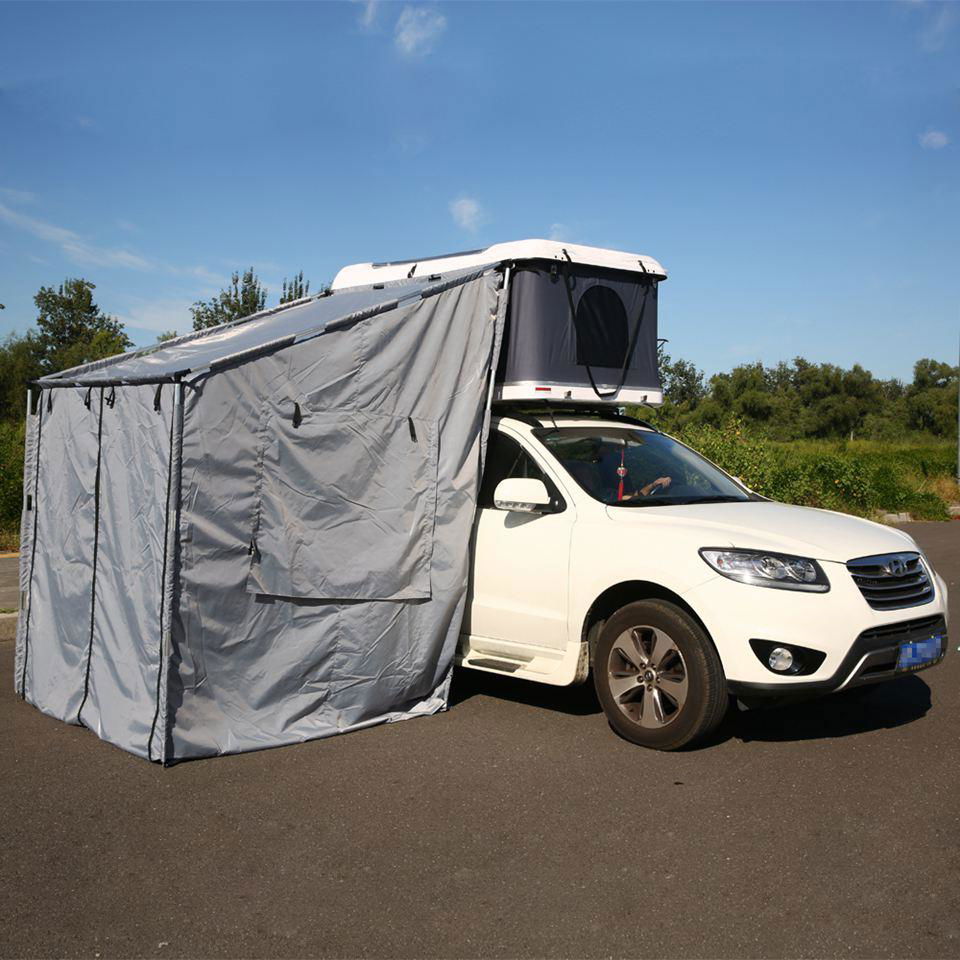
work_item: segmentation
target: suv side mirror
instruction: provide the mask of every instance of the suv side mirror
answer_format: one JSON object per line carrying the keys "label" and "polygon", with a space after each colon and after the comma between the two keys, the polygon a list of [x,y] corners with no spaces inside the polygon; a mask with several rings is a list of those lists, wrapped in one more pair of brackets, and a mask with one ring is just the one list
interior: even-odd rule
{"label": "suv side mirror", "polygon": [[543,481],[535,478],[507,478],[499,482],[494,491],[494,506],[498,509],[531,514],[549,511],[551,503],[550,495]]}

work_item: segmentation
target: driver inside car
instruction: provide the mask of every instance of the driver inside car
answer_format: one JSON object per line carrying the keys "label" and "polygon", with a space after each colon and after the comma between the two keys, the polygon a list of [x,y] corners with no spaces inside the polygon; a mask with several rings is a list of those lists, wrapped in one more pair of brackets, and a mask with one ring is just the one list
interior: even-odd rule
{"label": "driver inside car", "polygon": [[627,461],[626,453],[627,447],[625,442],[621,444],[603,443],[597,459],[604,485],[609,490],[608,502],[627,501],[649,496],[667,490],[672,482],[671,476],[660,476],[637,488],[635,484],[639,478],[631,476],[630,466]]}

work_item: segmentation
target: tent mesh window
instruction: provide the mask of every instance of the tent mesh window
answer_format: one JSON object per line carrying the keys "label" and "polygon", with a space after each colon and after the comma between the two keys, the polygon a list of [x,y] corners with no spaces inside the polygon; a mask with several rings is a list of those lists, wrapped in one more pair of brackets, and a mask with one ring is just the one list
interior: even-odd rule
{"label": "tent mesh window", "polygon": [[575,333],[576,337],[576,364],[612,368],[622,367],[629,347],[629,325],[625,307],[619,295],[609,286],[597,285],[587,289],[581,297],[576,309]]}

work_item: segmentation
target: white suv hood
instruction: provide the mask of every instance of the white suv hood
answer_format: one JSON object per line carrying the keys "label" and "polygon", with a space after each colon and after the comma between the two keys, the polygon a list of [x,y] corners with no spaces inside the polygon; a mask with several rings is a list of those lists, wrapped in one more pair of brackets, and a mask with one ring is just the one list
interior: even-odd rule
{"label": "white suv hood", "polygon": [[900,551],[917,551],[917,546],[907,534],[893,528],[841,513],[768,501],[745,502],[671,506],[607,507],[608,515],[615,521],[669,527],[689,538],[698,539],[700,547],[725,547],[753,548],[800,555],[826,561],[844,562],[857,557]]}

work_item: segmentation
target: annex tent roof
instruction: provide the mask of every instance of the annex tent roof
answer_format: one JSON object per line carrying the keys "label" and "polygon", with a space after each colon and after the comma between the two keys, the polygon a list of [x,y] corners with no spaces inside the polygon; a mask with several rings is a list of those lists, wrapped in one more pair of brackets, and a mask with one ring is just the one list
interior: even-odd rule
{"label": "annex tent roof", "polygon": [[83,385],[172,381],[178,377],[232,364],[291,345],[330,330],[348,326],[422,298],[432,296],[482,274],[489,263],[466,270],[455,271],[441,278],[397,281],[320,294],[264,311],[240,320],[175,338],[157,345],[80,366],[45,377],[40,382],[41,386]]}

